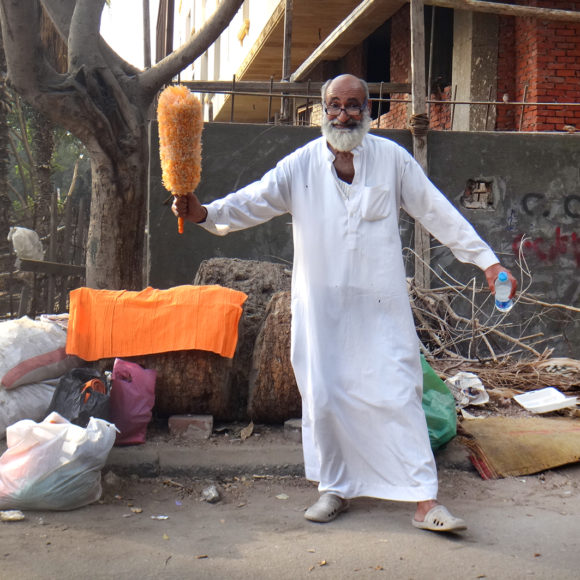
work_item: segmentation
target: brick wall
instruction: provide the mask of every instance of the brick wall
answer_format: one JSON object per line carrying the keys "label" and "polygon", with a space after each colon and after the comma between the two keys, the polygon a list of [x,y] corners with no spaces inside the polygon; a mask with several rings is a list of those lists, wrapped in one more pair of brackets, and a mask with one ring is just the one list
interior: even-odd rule
{"label": "brick wall", "polygon": [[[391,50],[390,55],[391,67],[390,74],[391,82],[401,82],[406,83],[411,82],[411,58],[410,35],[410,23],[409,6],[404,6],[392,17],[391,36]],[[411,110],[410,104],[401,102],[391,102],[389,112],[382,115],[373,125],[377,127],[388,129],[407,129]],[[429,108],[430,114],[430,129],[441,130],[447,130],[451,128],[450,122],[451,118],[451,105],[432,104]],[[432,94],[430,98],[434,100],[450,100],[451,87],[447,86],[441,93]],[[411,100],[411,95],[403,94],[393,94],[389,96],[393,99]]]}
{"label": "brick wall", "polygon": [[[573,103],[580,102],[580,23],[569,23],[525,17],[499,16],[497,100],[501,102],[507,94],[508,104],[497,105],[496,131],[517,131],[520,127],[524,131],[564,131],[564,126],[571,125],[580,130],[580,107],[530,105],[523,109],[508,102],[522,102],[525,98],[526,102]],[[391,82],[410,82],[411,74],[409,7],[405,6],[392,17],[391,50]],[[405,103],[391,103],[389,112],[381,116],[380,128],[399,129],[407,127],[411,107]],[[450,129],[451,106],[433,104],[430,108],[430,129]],[[518,0],[521,5],[580,11],[580,0]],[[441,95],[431,95],[431,99],[450,100],[451,87],[447,87]],[[410,95],[393,95],[392,98],[410,99]]]}
{"label": "brick wall", "polygon": [[[407,83],[411,81],[410,30],[410,23],[409,6],[404,6],[392,17],[391,26],[390,76],[391,82]],[[378,123],[381,128],[392,129],[407,129],[410,107],[407,103],[391,102],[389,112],[382,115]],[[411,96],[406,94],[391,94],[389,98],[410,100]]]}
{"label": "brick wall", "polygon": [[[580,93],[580,23],[573,24],[529,18],[500,17],[500,32],[498,70],[498,101],[507,93],[510,101],[524,101],[533,102],[552,102],[574,103],[579,101]],[[521,122],[521,129],[525,131],[563,131],[565,125],[574,125],[580,130],[580,107],[530,105],[524,108],[523,117],[521,106],[500,106],[498,110],[496,129],[501,130],[518,130]],[[520,4],[566,10],[580,10],[580,2],[560,0],[521,0]]]}
{"label": "brick wall", "polygon": [[[430,125],[430,129],[435,130],[451,130],[451,124],[452,104],[436,104],[432,103],[429,107]],[[447,101],[451,101],[451,87],[447,85],[441,93],[435,94],[431,94],[430,100]]]}

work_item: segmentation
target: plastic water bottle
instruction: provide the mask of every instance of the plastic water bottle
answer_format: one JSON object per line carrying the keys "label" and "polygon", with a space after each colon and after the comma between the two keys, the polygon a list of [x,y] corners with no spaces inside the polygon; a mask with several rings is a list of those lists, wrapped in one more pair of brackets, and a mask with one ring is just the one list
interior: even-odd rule
{"label": "plastic water bottle", "polygon": [[495,306],[500,312],[506,313],[510,311],[513,306],[513,300],[509,298],[512,288],[511,283],[506,272],[505,271],[501,271],[495,281]]}

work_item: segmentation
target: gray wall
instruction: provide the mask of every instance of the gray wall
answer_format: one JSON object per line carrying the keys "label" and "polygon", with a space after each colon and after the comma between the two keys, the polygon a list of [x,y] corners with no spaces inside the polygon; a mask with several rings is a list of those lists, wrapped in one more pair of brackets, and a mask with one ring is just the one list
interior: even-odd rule
{"label": "gray wall", "polygon": [[[516,260],[522,235],[526,262],[532,274],[531,285],[527,291],[549,302],[580,306],[580,135],[453,132],[432,131],[429,135],[429,175],[433,181],[461,211],[494,249],[506,266],[517,270]],[[201,261],[210,257],[232,257],[292,263],[292,247],[290,216],[282,216],[262,226],[218,238],[189,223],[183,235],[178,235],[176,220],[170,210],[170,198],[161,183],[156,129],[153,125],[151,164],[149,285],[159,288],[191,283]],[[202,202],[211,201],[258,179],[282,157],[320,134],[317,128],[215,123],[204,126],[202,179],[197,191]],[[559,355],[576,357],[580,348],[580,316],[553,309],[544,320],[533,322],[522,334],[543,332],[547,335],[565,334],[549,343]],[[439,248],[434,240],[432,266],[436,269],[444,268],[464,282],[475,274],[482,283],[484,278],[475,268],[457,263],[446,248]],[[486,209],[466,209],[460,201],[469,179],[485,181],[489,186],[493,203]],[[411,137],[407,131],[376,131],[411,149]],[[509,317],[524,326],[530,314],[529,308],[519,304]],[[403,219],[401,229],[404,242],[411,243],[412,225],[408,219]],[[526,277],[522,284],[531,284]]]}

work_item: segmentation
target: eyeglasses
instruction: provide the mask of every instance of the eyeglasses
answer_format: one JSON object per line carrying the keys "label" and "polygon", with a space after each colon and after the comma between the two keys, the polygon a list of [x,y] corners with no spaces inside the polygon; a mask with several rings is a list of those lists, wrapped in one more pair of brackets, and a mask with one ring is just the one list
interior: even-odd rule
{"label": "eyeglasses", "polygon": [[339,116],[343,110],[349,116],[354,116],[361,115],[367,105],[366,101],[361,106],[357,105],[348,105],[345,107],[341,107],[336,104],[325,105],[324,108],[325,113],[332,116]]}

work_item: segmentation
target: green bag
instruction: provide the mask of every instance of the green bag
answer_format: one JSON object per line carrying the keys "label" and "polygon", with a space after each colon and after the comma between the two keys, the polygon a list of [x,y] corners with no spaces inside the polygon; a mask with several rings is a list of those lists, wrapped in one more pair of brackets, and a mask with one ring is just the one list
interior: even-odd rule
{"label": "green bag", "polygon": [[446,385],[430,366],[421,353],[421,362],[423,373],[423,393],[422,404],[426,417],[430,441],[432,449],[436,450],[443,446],[453,438],[456,434],[457,419],[455,398]]}

